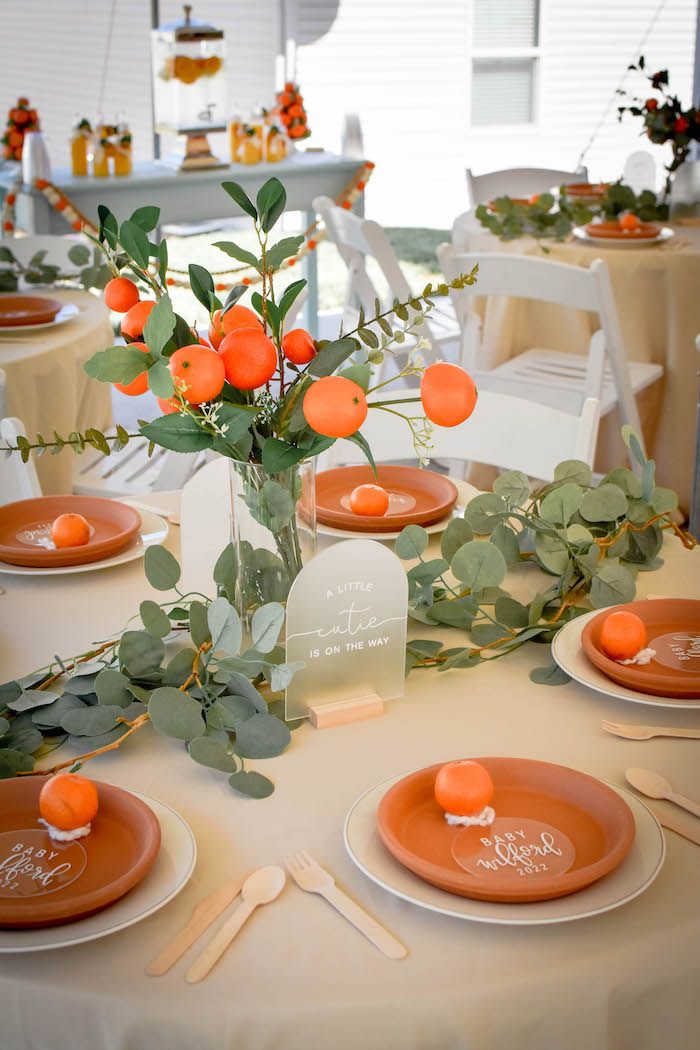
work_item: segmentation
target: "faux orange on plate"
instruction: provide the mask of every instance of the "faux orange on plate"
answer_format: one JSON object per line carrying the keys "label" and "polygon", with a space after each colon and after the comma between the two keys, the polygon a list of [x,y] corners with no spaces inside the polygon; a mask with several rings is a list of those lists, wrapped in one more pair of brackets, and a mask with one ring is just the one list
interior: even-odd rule
{"label": "faux orange on plate", "polygon": [[[0,507],[0,560],[11,564],[34,567],[56,567],[83,564],[108,558],[122,550],[133,540],[141,526],[141,517],[135,509],[115,500],[89,496],[68,495],[42,497],[19,501]],[[68,516],[73,518],[80,516],[87,522],[90,532],[88,542],[61,546],[55,543],[52,534],[56,520]],[[61,528],[60,537],[65,534]]]}

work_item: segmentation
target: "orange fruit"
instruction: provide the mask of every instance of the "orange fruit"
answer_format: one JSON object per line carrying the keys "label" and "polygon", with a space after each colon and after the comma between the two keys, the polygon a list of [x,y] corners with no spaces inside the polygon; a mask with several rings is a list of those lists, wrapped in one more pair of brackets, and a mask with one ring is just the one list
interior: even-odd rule
{"label": "orange fruit", "polygon": [[254,311],[247,307],[236,303],[221,318],[221,311],[217,309],[212,316],[208,333],[211,344],[217,350],[223,338],[235,330],[241,328],[259,327],[262,331],[262,323],[259,317]]}
{"label": "orange fruit", "polygon": [[278,365],[277,353],[274,343],[263,331],[261,327],[247,327],[234,330],[224,338],[219,347],[219,353],[225,367],[226,378],[229,383],[241,390],[252,390],[264,385],[273,377]]}
{"label": "orange fruit", "polygon": [[305,394],[303,404],[303,413],[309,426],[318,433],[328,437],[343,438],[352,435],[362,426],[367,414],[367,404],[364,392],[360,386],[352,380],[339,376],[329,376],[321,378],[312,384]]}
{"label": "orange fruit", "polygon": [[434,790],[437,803],[445,812],[460,816],[471,816],[479,814],[492,801],[494,790],[493,782],[487,770],[479,763],[469,760],[461,760],[445,764],[439,771],[436,778]]}
{"label": "orange fruit", "polygon": [[121,326],[121,334],[135,341],[141,337],[150,313],[155,306],[155,302],[151,300],[143,300],[138,302],[127,311],[122,319]]}
{"label": "orange fruit", "polygon": [[51,525],[51,537],[56,548],[68,548],[86,545],[90,539],[90,526],[87,520],[81,515],[77,513],[65,513],[58,516]]}
{"label": "orange fruit", "polygon": [[180,402],[175,398],[164,399],[157,397],[156,399],[159,407],[164,415],[167,414],[172,414],[180,410]]}
{"label": "orange fruit", "polygon": [[135,284],[126,277],[118,277],[111,280],[104,289],[104,301],[108,308],[118,313],[126,313],[140,301],[139,293]]}
{"label": "orange fruit", "polygon": [[301,365],[309,363],[317,353],[315,343],[311,335],[305,330],[300,328],[292,330],[285,335],[282,340],[282,349],[286,358],[294,364]]}
{"label": "orange fruit", "polygon": [[472,414],[477,400],[477,389],[471,377],[459,366],[443,362],[438,362],[428,366],[422,376],[420,390],[423,407],[426,415],[434,424],[445,427],[450,427],[460,424]]}
{"label": "orange fruit", "polygon": [[363,484],[356,487],[351,493],[349,501],[352,512],[359,515],[372,516],[383,516],[387,511],[389,504],[389,495],[382,486],[375,484]]}
{"label": "orange fruit", "polygon": [[177,350],[170,357],[168,366],[175,385],[189,403],[197,405],[211,400],[221,392],[226,377],[223,359],[215,351],[196,343]]}
{"label": "orange fruit", "polygon": [[[116,389],[129,396],[137,396],[145,393],[148,388],[148,375],[145,368],[131,383],[127,384],[115,383],[114,385]],[[148,347],[143,342],[132,342],[129,346],[148,354]]]}
{"label": "orange fruit", "polygon": [[624,213],[618,217],[618,223],[620,228],[624,230],[630,231],[637,230],[641,224],[640,220],[634,213]]}
{"label": "orange fruit", "polygon": [[41,815],[46,822],[56,828],[66,831],[74,830],[91,822],[97,814],[99,803],[97,789],[91,780],[74,773],[58,773],[46,781],[41,790],[39,797],[39,807]]}
{"label": "orange fruit", "polygon": [[630,659],[646,646],[647,637],[644,623],[637,615],[625,610],[618,610],[609,614],[603,622],[600,634],[600,644],[606,655],[615,660]]}

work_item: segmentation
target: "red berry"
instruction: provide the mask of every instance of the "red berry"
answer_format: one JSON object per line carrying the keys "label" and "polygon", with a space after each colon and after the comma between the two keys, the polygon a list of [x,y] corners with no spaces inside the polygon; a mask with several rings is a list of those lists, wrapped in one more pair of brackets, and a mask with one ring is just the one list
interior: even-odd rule
{"label": "red berry", "polygon": [[675,133],[682,133],[686,131],[689,127],[689,123],[687,119],[681,116],[676,119],[673,126]]}

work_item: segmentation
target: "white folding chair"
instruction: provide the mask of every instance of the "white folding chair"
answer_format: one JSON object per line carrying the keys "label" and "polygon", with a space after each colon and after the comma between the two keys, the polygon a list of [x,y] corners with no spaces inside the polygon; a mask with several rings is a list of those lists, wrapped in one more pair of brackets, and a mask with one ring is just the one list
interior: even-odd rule
{"label": "white folding chair", "polygon": [[181,489],[206,461],[206,453],[181,454],[156,446],[150,458],[148,455],[148,440],[133,439],[123,448],[107,456],[88,447],[76,460],[73,482],[73,491],[79,494],[108,497],[132,497],[150,492]]}
{"label": "white folding chair", "polygon": [[[325,225],[330,239],[336,246],[348,269],[348,280],[343,317],[345,330],[355,327],[358,309],[361,305],[368,317],[374,316],[376,299],[388,307],[396,296],[402,303],[413,297],[413,292],[401,268],[385,232],[377,222],[363,219],[349,211],[338,207],[329,197],[318,197],[313,202]],[[459,329],[452,309],[439,299],[435,309],[421,328],[421,334],[430,342],[434,357],[456,356],[459,346]],[[367,262],[371,259],[376,262],[388,288],[388,294],[377,286],[367,270]],[[402,350],[410,349],[410,344],[404,344]]]}
{"label": "white folding chair", "polygon": [[[531,477],[546,481],[552,480],[557,463],[567,459],[579,459],[592,466],[600,414],[600,401],[594,397],[585,399],[579,413],[571,413],[508,394],[481,390],[473,414],[464,423],[452,428],[434,427],[431,458],[479,462],[505,469],[518,469]],[[371,407],[361,431],[373,450],[376,460],[383,462],[416,458],[409,426],[395,414]],[[337,441],[324,456],[323,467],[363,461],[362,453],[353,442]],[[398,404],[395,409],[408,416],[420,414],[421,404]],[[405,390],[382,395],[382,400],[406,397]]]}
{"label": "white folding chair", "polygon": [[627,185],[637,194],[645,190],[655,190],[657,181],[656,164],[652,154],[645,150],[639,150],[631,153],[627,158],[624,164],[622,182]]}
{"label": "white folding chair", "polygon": [[[0,506],[16,501],[41,496],[41,489],[32,456],[25,464],[18,452],[1,452],[0,457]],[[19,419],[12,417],[0,419],[0,437],[2,444],[16,446],[18,437],[27,437],[23,425]]]}
{"label": "white folding chair", "polygon": [[[641,424],[635,396],[662,376],[664,368],[656,364],[627,360],[607,265],[601,260],[594,260],[589,269],[541,259],[502,253],[480,253],[461,256],[449,245],[440,245],[438,255],[445,277],[451,280],[468,265],[479,264],[477,284],[451,294],[464,335],[463,364],[474,376],[480,387],[517,395],[572,412],[578,412],[585,398],[598,395],[602,370],[601,414],[606,415],[618,404],[622,422],[631,425],[641,436]],[[596,314],[600,325],[591,338],[588,355],[534,347],[491,369],[486,361],[480,333],[481,322],[473,307],[474,295],[515,297],[559,305]]]}
{"label": "white folding chair", "polygon": [[476,176],[469,167],[465,170],[472,208],[502,196],[525,197],[549,191],[560,184],[587,181],[587,171],[585,167],[575,172],[555,169],[535,168],[516,168],[493,171]]}

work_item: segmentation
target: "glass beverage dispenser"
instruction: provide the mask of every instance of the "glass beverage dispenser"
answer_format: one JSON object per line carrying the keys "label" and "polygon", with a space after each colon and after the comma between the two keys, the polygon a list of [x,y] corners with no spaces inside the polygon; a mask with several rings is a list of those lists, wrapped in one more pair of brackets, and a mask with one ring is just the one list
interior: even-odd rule
{"label": "glass beverage dispenser", "polygon": [[186,148],[181,170],[224,166],[211,152],[206,133],[226,130],[226,89],[224,67],[224,30],[191,18],[191,5],[185,4],[183,21],[160,26],[152,32],[152,58],[156,130],[186,135]]}

